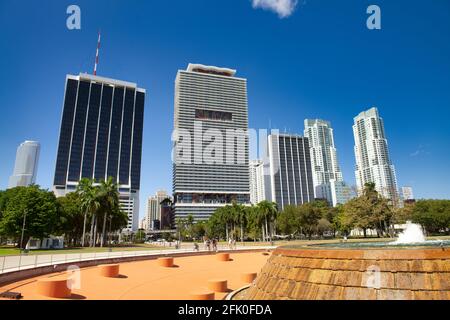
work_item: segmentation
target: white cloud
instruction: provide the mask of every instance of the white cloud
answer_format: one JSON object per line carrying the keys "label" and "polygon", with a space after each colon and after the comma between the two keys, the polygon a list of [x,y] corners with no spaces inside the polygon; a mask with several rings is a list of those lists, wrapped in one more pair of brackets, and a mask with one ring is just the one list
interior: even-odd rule
{"label": "white cloud", "polygon": [[280,18],[284,18],[290,16],[293,12],[298,4],[298,0],[252,0],[253,9],[254,8],[261,8],[266,10],[270,10],[276,13],[277,13]]}

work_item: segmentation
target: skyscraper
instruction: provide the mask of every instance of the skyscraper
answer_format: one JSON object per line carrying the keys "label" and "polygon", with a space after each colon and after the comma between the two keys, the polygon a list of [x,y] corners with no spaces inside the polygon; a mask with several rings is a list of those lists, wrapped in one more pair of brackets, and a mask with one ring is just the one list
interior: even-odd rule
{"label": "skyscraper", "polygon": [[415,199],[412,187],[406,186],[405,186],[401,188],[401,197],[403,201],[413,200]]}
{"label": "skyscraper", "polygon": [[67,75],[64,102],[54,180],[54,191],[57,196],[62,196],[75,190],[80,178],[93,178],[99,181],[112,177],[119,187],[121,208],[128,214],[129,219],[127,230],[134,230],[138,229],[139,209],[139,195],[145,91],[133,83],[85,74],[76,75]]}
{"label": "skyscraper", "polygon": [[[315,197],[328,200],[329,204],[333,202],[330,179],[336,182],[343,182],[342,174],[338,163],[337,154],[334,142],[333,130],[331,126],[330,122],[318,119],[312,120],[307,118],[304,122],[305,126],[304,135],[308,138],[309,142],[312,168],[314,189]],[[337,190],[333,190],[335,193]]]}
{"label": "skyscraper", "polygon": [[153,222],[153,221],[157,220],[161,221],[161,203],[164,199],[169,198],[171,198],[167,193],[165,190],[158,190],[155,195],[148,198],[147,205],[146,223],[149,228],[152,228]]}
{"label": "skyscraper", "polygon": [[37,170],[40,151],[40,143],[33,141],[26,141],[21,143],[17,150],[15,164],[13,174],[9,180],[9,188],[12,188],[20,186],[26,186],[36,183],[36,178]]}
{"label": "skyscraper", "polygon": [[264,172],[264,165],[263,161],[259,160],[251,160],[249,165],[250,175],[250,202],[253,204],[257,204],[262,201],[266,200],[265,193],[266,193],[265,189]]}
{"label": "skyscraper", "polygon": [[298,135],[286,134],[271,134],[268,138],[268,149],[269,155],[272,196],[271,200],[277,203],[280,210],[289,205],[300,205],[305,203],[314,201],[314,190],[308,139]]}
{"label": "skyscraper", "polygon": [[175,81],[174,144],[173,186],[174,200],[174,212],[176,217],[185,217],[191,213],[196,220],[206,220],[217,208],[230,204],[234,201],[241,203],[249,203],[250,199],[249,180],[249,150],[248,127],[247,84],[246,79],[235,77],[236,71],[231,69],[195,64],[189,64],[187,70],[179,70]]}
{"label": "skyscraper", "polygon": [[355,141],[355,146],[354,148],[356,160],[356,169],[355,173],[358,191],[362,191],[366,183],[375,183],[376,190],[387,199],[391,199],[395,204],[398,200],[397,185],[395,170],[389,155],[388,145],[385,133],[383,120],[379,115],[377,108],[372,108],[364,112],[361,112],[358,116],[354,118],[354,124],[353,129]]}

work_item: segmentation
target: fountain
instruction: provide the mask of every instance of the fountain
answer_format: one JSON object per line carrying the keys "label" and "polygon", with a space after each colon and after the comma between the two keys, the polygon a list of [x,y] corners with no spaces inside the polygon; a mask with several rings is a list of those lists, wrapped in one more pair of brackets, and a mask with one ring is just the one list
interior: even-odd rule
{"label": "fountain", "polygon": [[410,223],[412,222],[407,222],[407,226],[405,230],[400,234],[398,238],[393,244],[416,244],[425,243],[426,241],[424,234],[420,225],[414,224]]}
{"label": "fountain", "polygon": [[382,242],[352,242],[312,245],[296,245],[280,247],[275,250],[252,285],[242,291],[240,298],[246,300],[351,300],[450,300],[450,250],[446,248],[450,245],[450,240],[426,240],[420,226],[408,222],[406,229],[401,233],[396,241]]}

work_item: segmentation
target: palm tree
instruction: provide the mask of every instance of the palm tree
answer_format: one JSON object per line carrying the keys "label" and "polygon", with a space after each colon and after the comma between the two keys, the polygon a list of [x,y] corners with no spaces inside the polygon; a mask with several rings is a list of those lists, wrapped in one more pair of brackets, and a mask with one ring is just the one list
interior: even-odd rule
{"label": "palm tree", "polygon": [[[265,200],[257,204],[257,207],[258,213],[264,222],[265,226],[265,231],[263,227],[263,233],[265,234],[265,238],[267,238],[263,240],[266,241],[268,237],[271,242],[271,232],[269,233],[269,227],[276,218],[278,213],[277,207],[277,203],[271,202]],[[273,230],[273,228],[270,228],[271,229]]]}
{"label": "palm tree", "polygon": [[245,206],[241,204],[238,204],[234,202],[232,205],[233,219],[235,224],[237,224],[240,226],[241,240],[243,243],[244,239],[244,226],[246,225],[247,221],[247,214],[248,212]]}
{"label": "palm tree", "polygon": [[99,192],[98,194],[101,205],[101,208],[104,213],[103,222],[101,241],[100,246],[103,247],[104,242],[106,234],[106,228],[107,214],[110,220],[115,208],[119,207],[119,193],[117,188],[117,184],[114,181],[112,177],[108,177],[107,181],[101,181],[99,188]]}
{"label": "palm tree", "polygon": [[[86,221],[89,214],[94,218],[95,217],[95,213],[98,209],[100,205],[99,201],[98,203],[96,188],[93,186],[94,180],[82,178],[79,183],[76,191],[80,197],[81,201],[82,210],[85,212],[84,217],[83,227],[82,242],[82,246],[83,248],[85,243],[86,225]],[[92,237],[92,225],[91,226],[91,239]]]}

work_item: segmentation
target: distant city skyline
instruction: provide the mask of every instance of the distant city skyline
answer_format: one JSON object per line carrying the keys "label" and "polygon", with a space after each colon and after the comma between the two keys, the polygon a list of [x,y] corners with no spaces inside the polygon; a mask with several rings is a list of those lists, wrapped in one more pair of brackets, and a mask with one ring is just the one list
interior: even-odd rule
{"label": "distant city skyline", "polygon": [[[94,67],[98,29],[103,30],[98,75],[138,83],[148,90],[144,126],[140,210],[140,218],[144,217],[147,197],[160,188],[172,190],[171,136],[173,128],[173,85],[177,70],[184,69],[189,62],[223,66],[239,70],[239,74],[248,79],[249,128],[278,128],[281,132],[302,133],[304,119],[324,119],[332,122],[336,147],[344,180],[351,185],[356,185],[353,132],[353,116],[376,105],[383,118],[392,161],[395,165],[399,186],[412,186],[415,198],[450,198],[450,156],[448,119],[450,115],[450,42],[450,1],[438,1],[416,6],[405,0],[393,1],[380,0],[378,4],[383,10],[383,30],[369,31],[366,26],[367,3],[345,2],[307,2],[282,19],[272,12],[253,8],[250,1],[220,2],[191,1],[174,4],[165,2],[78,0],[82,15],[82,30],[69,31],[66,26],[66,2],[29,2],[25,11],[21,2],[4,0],[0,4],[0,26],[2,33],[0,68],[7,77],[1,78],[2,116],[0,120],[0,144],[2,148],[2,160],[0,164],[0,189],[6,189],[13,170],[17,146],[25,140],[40,141],[41,149],[36,184],[52,190],[66,74],[91,73]],[[339,21],[340,27],[334,28],[334,21]],[[187,13],[196,12],[196,19]],[[409,14],[403,13],[406,5]]]}

